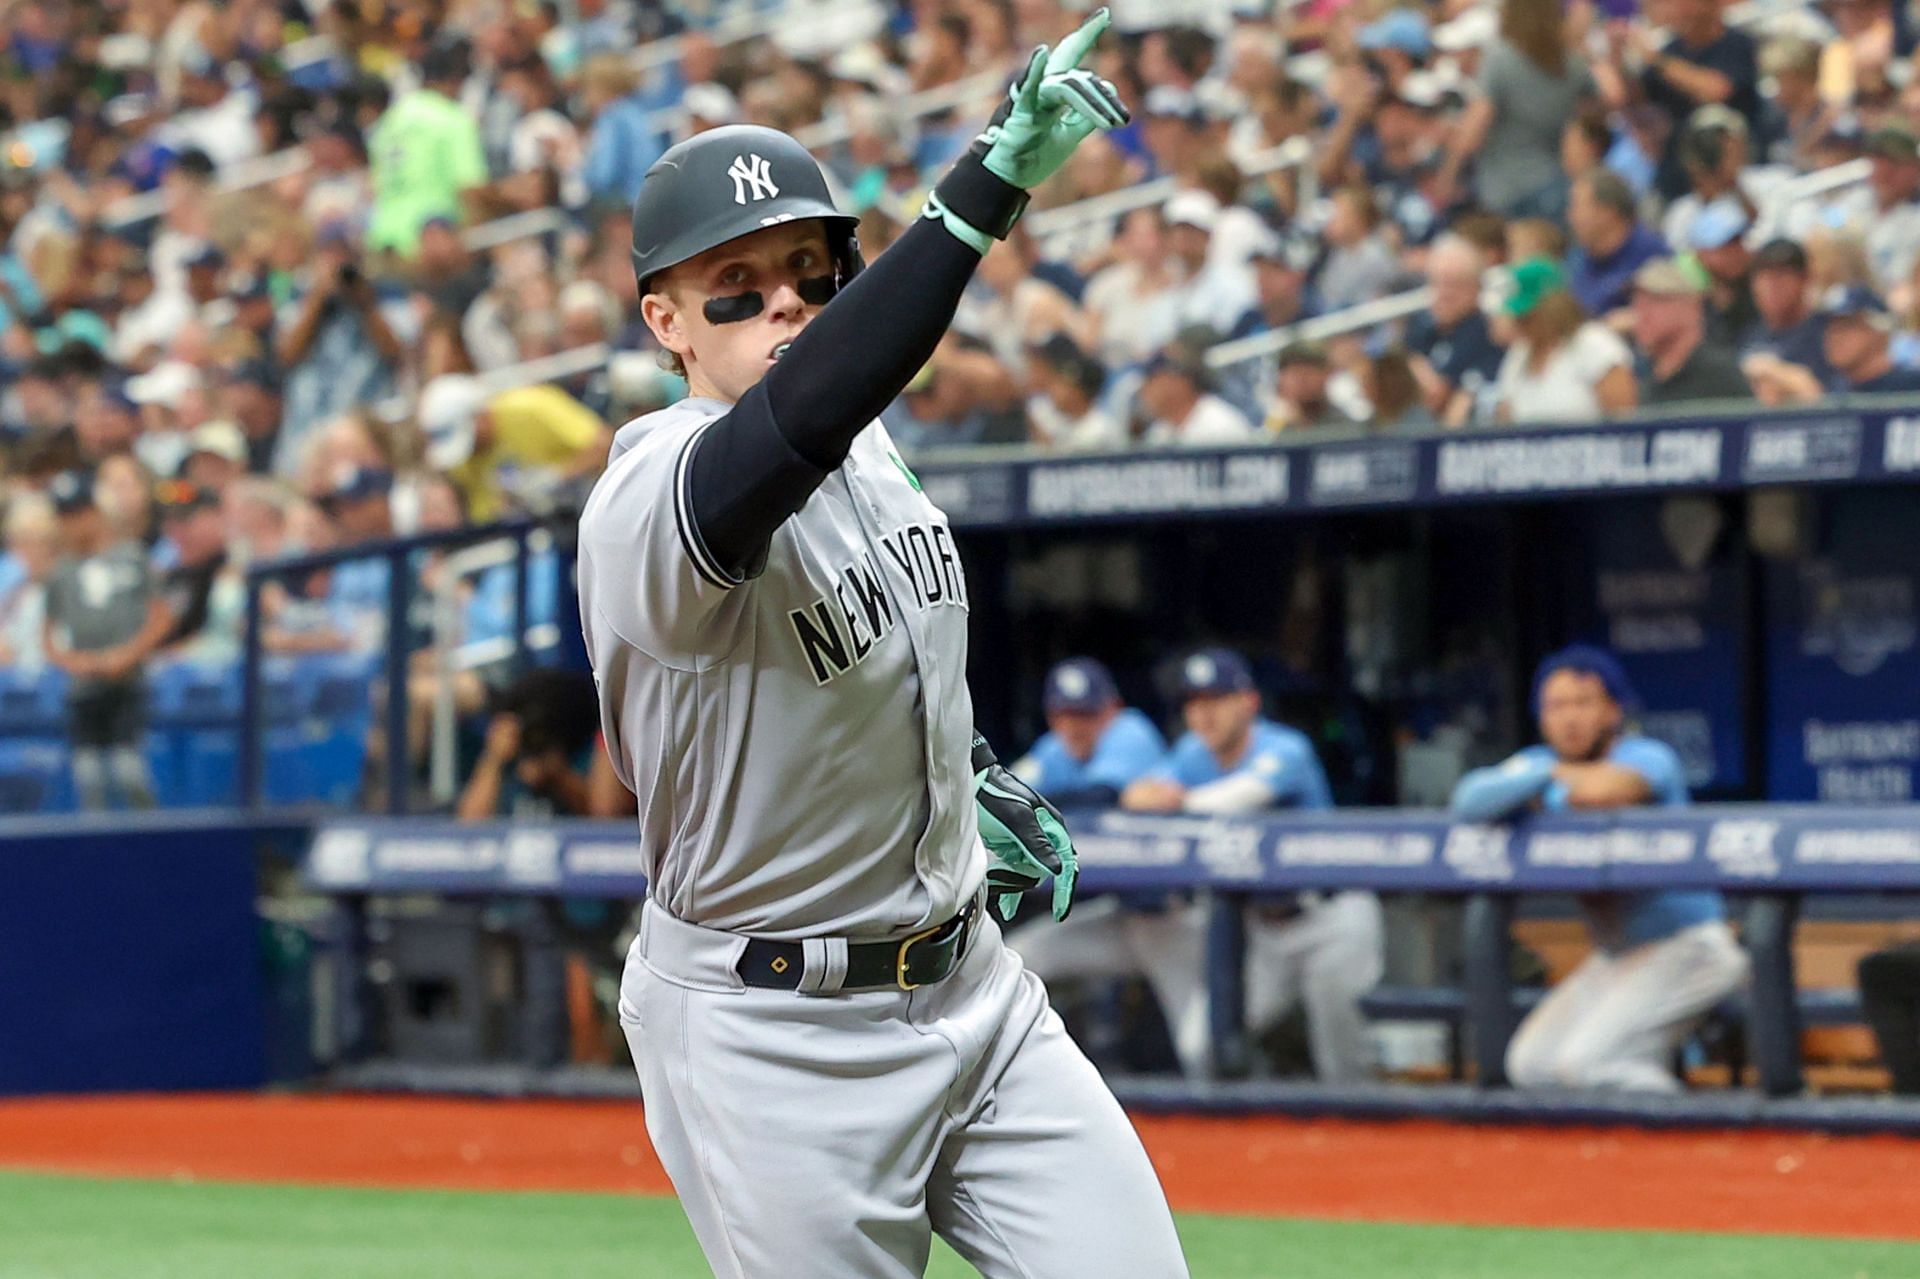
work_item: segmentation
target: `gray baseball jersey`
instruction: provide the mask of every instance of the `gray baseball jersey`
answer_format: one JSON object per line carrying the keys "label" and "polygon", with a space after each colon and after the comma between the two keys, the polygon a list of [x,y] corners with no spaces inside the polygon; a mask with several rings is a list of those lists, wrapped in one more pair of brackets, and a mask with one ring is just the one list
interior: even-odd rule
{"label": "gray baseball jersey", "polygon": [[636,795],[652,899],[676,918],[708,927],[776,939],[888,936],[951,917],[985,877],[985,852],[978,839],[970,766],[973,709],[965,680],[968,592],[947,519],[923,494],[878,421],[859,434],[847,459],[773,535],[763,572],[747,580],[734,579],[708,554],[690,518],[686,487],[691,445],[730,406],[714,399],[689,399],[625,425],[581,518],[580,606],[613,767]]}

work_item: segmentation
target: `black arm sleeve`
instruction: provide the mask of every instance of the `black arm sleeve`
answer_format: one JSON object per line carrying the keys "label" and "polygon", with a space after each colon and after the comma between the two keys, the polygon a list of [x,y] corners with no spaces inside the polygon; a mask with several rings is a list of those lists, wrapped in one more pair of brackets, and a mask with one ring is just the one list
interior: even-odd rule
{"label": "black arm sleeve", "polygon": [[[845,459],[855,438],[893,401],[929,358],[950,322],[980,256],[933,219],[920,218],[880,258],[845,287],[805,329],[782,359],[695,443],[687,468],[685,496],[698,538],[717,563],[740,580],[758,575],[773,533]],[[956,189],[971,213],[997,200],[1016,210],[1026,193],[999,180],[968,154],[942,182],[940,190]]]}

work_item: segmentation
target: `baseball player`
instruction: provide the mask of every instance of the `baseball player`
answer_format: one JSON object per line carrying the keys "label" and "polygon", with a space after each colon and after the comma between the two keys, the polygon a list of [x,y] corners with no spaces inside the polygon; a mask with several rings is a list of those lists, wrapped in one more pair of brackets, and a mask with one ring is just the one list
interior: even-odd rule
{"label": "baseball player", "polygon": [[935,1232],[991,1279],[1186,1275],[1164,1194],[1125,1115],[1049,1009],[1044,988],[1002,943],[996,919],[1051,875],[1053,914],[1066,916],[1076,875],[1072,846],[1054,808],[1003,768],[974,730],[966,674],[968,588],[949,527],[874,419],[932,354],[979,259],[1087,134],[1128,118],[1111,87],[1078,66],[1108,22],[1103,10],[1054,50],[1039,50],[990,126],[933,190],[922,217],[868,270],[813,158],[785,134],[747,125],[712,129],[672,148],[648,171],[634,207],[634,254],[645,322],[689,382],[689,399],[624,426],[581,518],[580,600],[612,764],[636,797],[650,889],[623,978],[620,1011],[641,1082],[649,1131],[713,1271],[727,1279],[891,1279],[922,1274]]}
{"label": "baseball player", "polygon": [[[1278,807],[1320,810],[1333,807],[1327,779],[1310,743],[1302,733],[1262,717],[1259,695],[1246,659],[1229,648],[1208,648],[1190,655],[1180,667],[1180,696],[1187,729],[1160,768],[1127,788],[1122,805],[1133,810],[1198,814],[1245,814]],[[1305,893],[1264,900],[1249,908],[1246,930],[1247,1025],[1269,1027],[1298,1003],[1304,1007],[1316,1076],[1329,1082],[1366,1078],[1372,1066],[1371,1040],[1358,1000],[1380,980],[1384,965],[1384,925],[1379,901],[1372,892],[1350,891],[1331,894]],[[1206,1070],[1210,1059],[1203,971],[1197,955],[1190,970],[1199,990],[1186,992],[1168,1012],[1184,1067],[1191,1074]],[[1204,954],[1205,906],[1189,908],[1195,950]]]}
{"label": "baseball player", "polygon": [[[1176,1042],[1183,1039],[1203,1063],[1207,1037],[1202,938],[1193,912],[1161,892],[1114,894],[1080,907],[1069,920],[1046,926],[1031,924],[1013,932],[1008,940],[1030,970],[1047,982],[1143,976],[1153,989]],[[1073,658],[1056,665],[1047,676],[1042,701],[1049,729],[1013,767],[1015,774],[1065,807],[1114,807],[1128,785],[1159,766],[1167,750],[1163,736],[1143,712],[1124,705],[1107,667],[1090,658]]]}
{"label": "baseball player", "polygon": [[[1595,948],[1525,1019],[1508,1049],[1505,1071],[1516,1087],[1581,1086],[1672,1092],[1679,1087],[1667,1061],[1691,1023],[1744,982],[1749,965],[1726,923],[1720,894],[1705,890],[1589,895],[1580,899]],[[1459,781],[1452,799],[1453,814],[1469,821],[1500,821],[1528,811],[1594,810],[1646,805],[1681,806],[1689,802],[1681,765],[1672,748],[1630,730],[1626,717],[1637,701],[1627,677],[1610,652],[1576,645],[1549,656],[1535,674],[1533,702],[1543,744],[1523,749],[1499,765],[1472,771]]]}

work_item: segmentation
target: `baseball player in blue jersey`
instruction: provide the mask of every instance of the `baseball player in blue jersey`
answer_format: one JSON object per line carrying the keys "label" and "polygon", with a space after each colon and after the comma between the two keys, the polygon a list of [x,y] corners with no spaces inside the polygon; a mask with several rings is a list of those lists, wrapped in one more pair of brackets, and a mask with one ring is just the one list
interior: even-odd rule
{"label": "baseball player in blue jersey", "polygon": [[[1702,889],[1634,894],[1591,894],[1580,899],[1595,949],[1523,1022],[1507,1052],[1506,1075],[1518,1087],[1576,1086],[1671,1091],[1679,1086],[1668,1064],[1673,1049],[1698,1018],[1745,981],[1749,965],[1726,923],[1720,894]],[[1627,677],[1610,652],[1577,645],[1547,657],[1534,678],[1534,704],[1543,744],[1523,749],[1501,764],[1471,772],[1456,786],[1451,807],[1456,816],[1470,821],[1495,822],[1529,811],[1598,810],[1646,805],[1682,806],[1689,802],[1681,765],[1672,748],[1630,730],[1626,716],[1637,702]]]}
{"label": "baseball player in blue jersey", "polygon": [[634,260],[644,321],[689,382],[688,399],[622,427],[580,521],[580,601],[609,759],[636,798],[649,893],[623,975],[619,1013],[639,1073],[648,1129],[712,1270],[723,1279],[908,1279],[923,1274],[935,1232],[989,1279],[1180,1279],[1186,1272],[1163,1192],[1124,1113],[1048,1007],[1044,987],[1003,944],[992,911],[1009,918],[1026,890],[1051,880],[1053,915],[1068,914],[1075,858],[1058,810],[1001,766],[974,729],[966,676],[969,589],[951,530],[875,419],[933,354],[981,257],[1086,136],[1128,118],[1111,86],[1079,67],[1108,21],[1103,10],[1053,50],[1039,49],[991,125],[934,189],[922,216],[869,268],[814,159],[789,136],[753,125],[716,128],[673,147],[646,173],[634,210]]}
{"label": "baseball player in blue jersey", "polygon": [[1042,701],[1049,729],[1011,769],[1016,775],[1061,807],[1114,807],[1126,785],[1158,765],[1167,748],[1163,736],[1143,712],[1124,705],[1108,668],[1092,658],[1074,658],[1057,664],[1047,675]]}
{"label": "baseball player in blue jersey", "polygon": [[[1139,811],[1245,815],[1273,808],[1327,809],[1333,805],[1326,777],[1312,746],[1300,732],[1262,717],[1259,696],[1247,661],[1231,649],[1211,648],[1190,655],[1179,669],[1183,716],[1188,727],[1161,767],[1130,786],[1122,797],[1123,806]],[[1371,1038],[1358,1000],[1379,981],[1383,968],[1384,927],[1379,902],[1372,893],[1354,891],[1331,894],[1305,893],[1256,904],[1247,921],[1246,988],[1248,1025],[1255,1028],[1271,1025],[1297,1004],[1304,1007],[1316,1075],[1328,1081],[1366,1078],[1372,1066]],[[1205,987],[1179,1006],[1200,1002],[1201,1041],[1182,1049],[1183,1063],[1191,1052],[1204,1052]],[[1184,1018],[1178,1028],[1193,1034]]]}

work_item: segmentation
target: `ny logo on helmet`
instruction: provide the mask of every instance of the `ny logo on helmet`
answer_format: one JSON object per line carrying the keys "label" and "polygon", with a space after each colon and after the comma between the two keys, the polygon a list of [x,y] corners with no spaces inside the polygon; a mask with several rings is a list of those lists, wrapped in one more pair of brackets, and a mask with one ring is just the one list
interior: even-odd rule
{"label": "ny logo on helmet", "polygon": [[726,174],[733,180],[735,203],[744,204],[776,196],[780,193],[774,182],[768,161],[758,155],[744,156],[736,155]]}

